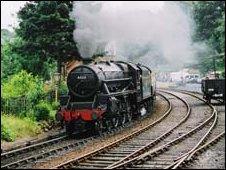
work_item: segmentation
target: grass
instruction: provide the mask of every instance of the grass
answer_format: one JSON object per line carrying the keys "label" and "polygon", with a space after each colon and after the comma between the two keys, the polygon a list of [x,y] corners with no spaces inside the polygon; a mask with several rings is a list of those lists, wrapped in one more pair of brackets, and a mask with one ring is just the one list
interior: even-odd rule
{"label": "grass", "polygon": [[11,141],[18,140],[16,139],[27,137],[31,137],[36,135],[41,132],[41,127],[34,121],[30,118],[26,117],[25,118],[21,118],[11,115],[1,114],[1,123],[8,132],[9,130],[10,135],[12,135],[12,137]]}
{"label": "grass", "polygon": [[56,120],[55,119],[56,110],[52,110],[58,108],[55,106],[54,108],[51,104],[43,102],[41,102],[49,111],[49,115],[46,122],[46,120],[37,121],[35,115],[34,110],[31,110],[27,112],[24,116],[15,116],[12,114],[1,114],[1,140],[4,140],[10,142],[23,138],[36,136],[38,134],[42,132],[44,128]]}

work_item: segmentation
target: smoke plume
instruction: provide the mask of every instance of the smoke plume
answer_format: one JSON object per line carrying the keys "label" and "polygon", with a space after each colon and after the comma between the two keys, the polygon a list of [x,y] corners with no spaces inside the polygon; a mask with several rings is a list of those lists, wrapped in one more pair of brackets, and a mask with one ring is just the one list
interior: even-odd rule
{"label": "smoke plume", "polygon": [[197,45],[192,44],[191,38],[192,34],[193,22],[189,13],[189,9],[182,2],[142,1],[110,1],[89,1],[75,1],[72,16],[76,22],[76,27],[74,31],[74,39],[78,44],[79,52],[83,58],[89,58],[96,54],[105,53],[108,55],[115,55],[117,60],[124,60],[143,63],[153,68],[159,68],[163,66],[174,68],[181,68],[184,64],[193,62],[197,51]]}

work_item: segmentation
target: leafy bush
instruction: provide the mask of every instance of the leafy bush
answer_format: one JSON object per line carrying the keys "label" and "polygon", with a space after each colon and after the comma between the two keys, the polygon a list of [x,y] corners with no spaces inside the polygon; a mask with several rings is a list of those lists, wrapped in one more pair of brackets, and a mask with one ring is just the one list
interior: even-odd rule
{"label": "leafy bush", "polygon": [[12,75],[19,72],[21,70],[22,66],[19,60],[22,58],[19,54],[14,53],[12,50],[12,42],[6,41],[8,42],[4,42],[1,47],[1,67],[2,65],[1,71],[2,69],[1,78],[1,82],[5,82],[3,81],[7,80],[8,76]]}
{"label": "leafy bush", "polygon": [[5,127],[4,124],[1,124],[1,139],[7,141],[7,142],[11,142],[15,140],[15,135],[10,129]]}
{"label": "leafy bush", "polygon": [[[36,76],[36,77],[33,76],[25,71],[22,70],[22,71],[17,74],[14,75],[2,84],[2,96],[3,100],[8,101],[5,103],[3,103],[2,108],[8,109],[7,110],[7,112],[4,110],[7,114],[9,110],[9,112],[17,115],[21,115],[20,113],[25,112],[33,108],[33,106],[37,105],[39,102],[44,96],[44,90],[43,81]],[[27,115],[23,113],[22,115],[23,115]]]}
{"label": "leafy bush", "polygon": [[43,81],[39,79],[38,78],[37,76],[35,77],[23,70],[17,74],[13,75],[9,80],[3,83],[2,88],[2,96],[4,99],[11,98],[15,97],[14,98],[23,96],[27,96],[32,99],[32,98],[36,98],[40,96],[43,92]]}
{"label": "leafy bush", "polygon": [[50,106],[46,103],[42,102],[37,105],[36,106],[34,110],[35,113],[34,114],[37,121],[48,120],[50,117]]}
{"label": "leafy bush", "polygon": [[53,101],[51,105],[53,110],[58,110],[58,109],[60,105],[60,103],[55,101],[54,102]]}
{"label": "leafy bush", "polygon": [[5,105],[5,102],[3,98],[1,97],[1,111],[3,111],[3,107],[2,106]]}
{"label": "leafy bush", "polygon": [[68,89],[67,85],[65,81],[62,81],[59,87],[59,93],[60,95],[67,94],[68,90]]}

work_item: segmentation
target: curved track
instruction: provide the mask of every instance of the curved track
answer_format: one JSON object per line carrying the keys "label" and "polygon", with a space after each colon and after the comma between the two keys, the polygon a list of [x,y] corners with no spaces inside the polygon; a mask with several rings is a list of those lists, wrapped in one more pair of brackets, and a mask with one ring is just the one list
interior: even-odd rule
{"label": "curved track", "polygon": [[55,155],[58,152],[83,145],[87,142],[92,139],[91,137],[86,139],[78,140],[74,140],[68,139],[66,135],[62,135],[64,136],[59,137],[32,145],[25,147],[24,147],[1,154],[1,168],[15,168],[20,167],[29,163],[38,161],[40,159]]}
{"label": "curved track", "polygon": [[106,137],[110,135],[114,135],[116,133],[121,131],[126,127],[133,126],[133,124],[139,122],[137,121],[142,121],[143,118],[136,120],[133,122],[129,122],[120,127],[111,130],[106,132],[99,136],[99,135],[94,136],[85,138],[80,140],[70,139],[67,138],[65,134],[59,137],[57,136],[54,138],[49,140],[47,139],[43,141],[39,142],[36,143],[29,146],[23,147],[6,152],[2,154],[1,155],[1,168],[31,168],[34,164],[34,163],[49,161],[48,159],[59,156],[61,153],[63,154],[76,148],[81,148],[85,144],[94,140],[94,139]]}
{"label": "curved track", "polygon": [[[175,99],[179,100],[178,106],[173,107],[170,101],[165,97],[164,98],[168,101],[169,105],[169,109],[165,113],[164,115],[154,122],[143,128],[138,130],[133,133],[123,137],[120,139],[110,144],[96,150],[85,155],[57,166],[56,168],[103,168],[113,166],[123,159],[126,160],[136,155],[141,153],[158,144],[161,140],[165,138],[172,133],[172,131],[185,121],[189,117],[190,113],[190,109],[188,104],[182,99],[172,94],[170,95]],[[165,123],[173,120],[177,120],[180,119],[181,121],[173,123],[170,127],[165,126]],[[182,105],[184,106],[180,109],[185,113],[181,114],[177,114],[176,108]],[[157,136],[159,132],[161,135]]]}
{"label": "curved track", "polygon": [[[224,132],[220,129],[216,130],[217,118],[218,117],[216,109],[212,105],[205,102],[204,100],[193,93],[182,91],[170,91],[165,89],[157,93],[168,102],[168,108],[162,116],[152,123],[120,138],[113,142],[79,157],[57,165],[53,168],[105,168],[109,169],[122,168],[175,168],[187,166],[195,157],[224,136]],[[101,136],[87,137],[89,138],[78,140],[69,140],[64,136],[59,137],[39,143],[7,152],[1,154],[1,168],[12,168],[25,167],[28,165],[48,157],[57,156],[63,151],[68,151],[77,147],[84,146],[84,144],[91,141],[96,138],[102,138],[103,136],[114,135],[114,132],[122,131],[123,127],[105,133]],[[211,140],[207,142],[206,141],[209,137]],[[130,123],[131,127],[134,123]]]}
{"label": "curved track", "polygon": [[[183,92],[183,94],[189,96],[193,101],[186,101],[182,98],[186,96],[180,97],[171,92],[164,91],[160,92],[172,96],[168,99],[177,99],[178,107],[175,101],[173,103],[172,111],[170,110],[167,115],[145,128],[141,129],[134,133],[126,136],[108,145],[80,157],[59,165],[53,168],[106,168],[108,169],[123,168],[176,168],[184,164],[189,157],[201,147],[216,124],[217,120],[217,113],[215,109],[212,105],[204,103],[202,99],[192,94]],[[208,113],[199,114],[200,110],[195,111],[196,107],[198,101],[205,105],[206,109],[208,109]],[[189,105],[193,105],[192,113]],[[181,103],[183,103],[183,107],[181,107]],[[194,101],[194,99],[198,100]]]}
{"label": "curved track", "polygon": [[[212,110],[211,114],[206,117],[201,118],[201,112],[197,112],[199,120],[200,120],[199,125],[194,127],[193,129],[186,133],[162,145],[158,148],[152,150],[148,152],[134,158],[134,159],[129,160],[111,168],[126,168],[130,167],[135,168],[172,168],[174,169],[180,167],[185,164],[185,162],[189,159],[191,154],[195,152],[205,141],[210,133],[213,129],[217,122],[217,114],[216,110],[213,106],[208,104],[208,105]],[[204,102],[201,98],[189,93],[185,94],[194,97],[201,101]],[[185,124],[191,125],[189,122],[190,118]],[[197,105],[197,102],[192,105]],[[195,108],[193,107],[193,113]],[[182,132],[183,134],[183,129]]]}

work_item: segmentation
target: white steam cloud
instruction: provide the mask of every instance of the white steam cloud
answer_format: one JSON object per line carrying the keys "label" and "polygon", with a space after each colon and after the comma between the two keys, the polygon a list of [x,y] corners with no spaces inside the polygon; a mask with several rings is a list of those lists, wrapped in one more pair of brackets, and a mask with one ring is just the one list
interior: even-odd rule
{"label": "white steam cloud", "polygon": [[197,50],[197,46],[192,45],[191,37],[192,33],[192,27],[193,23],[189,12],[181,2],[145,1],[130,1],[132,2],[124,1],[96,1],[79,1],[81,2],[75,1],[72,16],[76,22],[76,28],[74,31],[74,39],[78,44],[79,52],[83,58],[89,58],[96,54],[105,52],[109,55],[115,55],[117,60],[126,60],[143,63],[153,68],[157,68],[167,64],[171,68],[179,68],[183,66],[183,64],[190,63],[195,59],[195,54]]}

